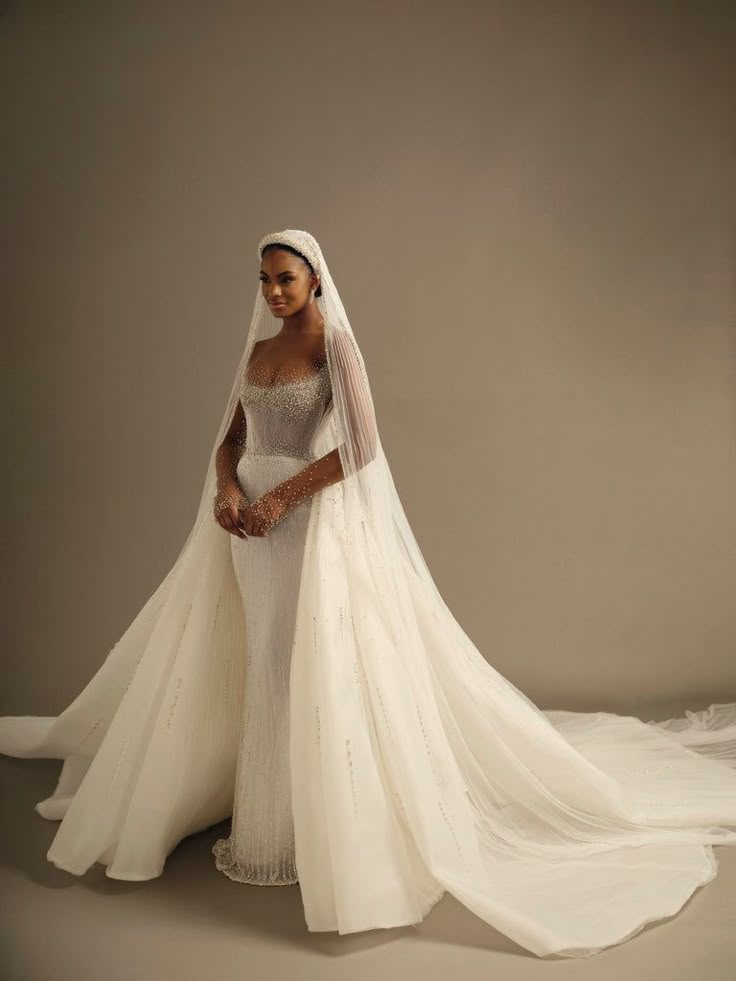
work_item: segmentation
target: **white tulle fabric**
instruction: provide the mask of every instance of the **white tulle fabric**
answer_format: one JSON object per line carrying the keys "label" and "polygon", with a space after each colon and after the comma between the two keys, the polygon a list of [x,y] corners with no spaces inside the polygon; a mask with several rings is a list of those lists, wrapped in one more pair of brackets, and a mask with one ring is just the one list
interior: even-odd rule
{"label": "white tulle fabric", "polygon": [[[319,245],[306,231],[288,229],[262,239],[289,243],[308,257],[319,277],[333,404],[313,440],[315,457],[338,446],[346,478],[314,495],[310,507],[296,617],[290,680],[290,765],[296,863],[308,930],[350,932],[418,923],[447,891],[489,924],[538,956],[585,957],[630,938],[650,922],[672,916],[718,869],[712,846],[736,842],[736,703],[724,703],[661,723],[607,713],[543,712],[489,664],[460,627],[437,590],[402,508],[379,438],[364,363]],[[112,878],[147,879],[161,874],[167,855],[181,838],[230,816],[245,672],[243,606],[233,572],[229,537],[212,519],[216,451],[231,419],[242,375],[256,340],[273,332],[273,320],[259,290],[245,347],[211,457],[197,519],[176,563],[83,691],[57,718],[7,717],[0,720],[0,749],[4,754],[64,759],[57,789],[36,808],[45,817],[62,821],[47,855],[51,862],[79,876],[98,861]]]}

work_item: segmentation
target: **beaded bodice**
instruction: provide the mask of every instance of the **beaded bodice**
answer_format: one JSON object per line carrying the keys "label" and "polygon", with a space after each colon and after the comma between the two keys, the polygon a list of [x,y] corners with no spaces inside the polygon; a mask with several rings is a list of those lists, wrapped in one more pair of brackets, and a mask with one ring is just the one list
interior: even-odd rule
{"label": "beaded bodice", "polygon": [[328,366],[325,360],[318,370],[308,375],[274,383],[264,383],[254,380],[252,368],[246,370],[240,387],[240,397],[246,420],[246,437],[245,454],[283,455],[308,458],[311,454],[311,445],[331,395],[331,386]]}

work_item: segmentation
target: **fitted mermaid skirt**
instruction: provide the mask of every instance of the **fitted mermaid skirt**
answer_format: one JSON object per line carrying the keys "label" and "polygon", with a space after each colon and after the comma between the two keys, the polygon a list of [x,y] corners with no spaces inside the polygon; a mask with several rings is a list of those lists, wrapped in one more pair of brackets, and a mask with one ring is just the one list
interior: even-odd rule
{"label": "fitted mermaid skirt", "polygon": [[[231,830],[229,837],[218,839],[213,848],[217,868],[235,881],[260,885],[283,885],[297,883],[289,763],[289,681],[296,612],[310,502],[304,500],[265,536],[231,537],[232,560],[243,603],[246,630],[245,661],[246,683],[244,689]],[[244,454],[238,465],[238,480],[250,502],[307,466],[309,459],[284,455]]]}
{"label": "fitted mermaid skirt", "polygon": [[[289,797],[288,740],[289,733],[288,680],[292,630],[305,532],[313,500],[307,499],[294,507],[264,538],[235,539],[212,520],[197,524],[171,569],[81,692],[58,716],[8,716],[0,718],[0,752],[14,756],[62,759],[63,765],[53,794],[35,805],[40,816],[61,822],[46,856],[51,863],[75,875],[83,875],[96,861],[106,866],[107,877],[140,882],[161,875],[167,857],[182,838],[232,817],[231,837],[218,843],[215,861],[236,880],[264,882],[294,881],[293,827]],[[330,377],[324,364],[315,374],[280,385],[262,385],[243,380],[240,396],[247,422],[247,445],[237,473],[250,500],[271,489],[321,455],[315,438],[330,394]]]}

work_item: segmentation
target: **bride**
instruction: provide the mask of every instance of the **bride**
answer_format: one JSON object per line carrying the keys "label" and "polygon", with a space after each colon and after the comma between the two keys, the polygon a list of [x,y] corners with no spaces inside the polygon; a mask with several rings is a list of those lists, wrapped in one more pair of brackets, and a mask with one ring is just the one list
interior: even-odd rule
{"label": "bride", "polygon": [[216,866],[233,880],[268,885],[299,883],[308,930],[347,933],[419,923],[447,891],[474,913],[537,956],[586,957],[636,935],[647,923],[673,916],[696,890],[717,875],[713,846],[736,842],[736,702],[658,723],[602,712],[542,711],[486,661],[445,606],[411,530],[382,448],[364,362],[320,246],[309,232],[289,229],[264,236],[258,246],[260,281],[245,347],[214,445],[194,526],[172,568],[77,698],[57,717],[20,716],[0,718],[0,750],[7,755],[63,759],[55,793],[35,806],[42,816],[60,823],[47,855],[50,862],[78,876],[99,861],[113,879],[144,880],[161,875],[167,856],[183,837],[232,817],[230,833],[213,847]]}

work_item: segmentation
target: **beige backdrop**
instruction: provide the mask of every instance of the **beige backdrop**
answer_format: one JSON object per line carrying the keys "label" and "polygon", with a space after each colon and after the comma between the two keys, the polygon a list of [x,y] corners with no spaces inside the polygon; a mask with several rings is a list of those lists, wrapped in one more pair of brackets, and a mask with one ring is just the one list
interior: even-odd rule
{"label": "beige backdrop", "polygon": [[4,442],[8,575],[4,589],[4,713],[55,714],[77,694],[171,566],[195,516],[209,452],[242,347],[257,283],[256,243],[263,234],[288,226],[308,229],[320,240],[368,365],[385,451],[413,528],[448,606],[488,660],[543,707],[656,711],[736,699],[736,394],[734,252],[733,58],[729,56],[729,4],[541,2],[189,3],[107,3],[8,3],[2,9],[4,261],[3,301],[9,356]]}

